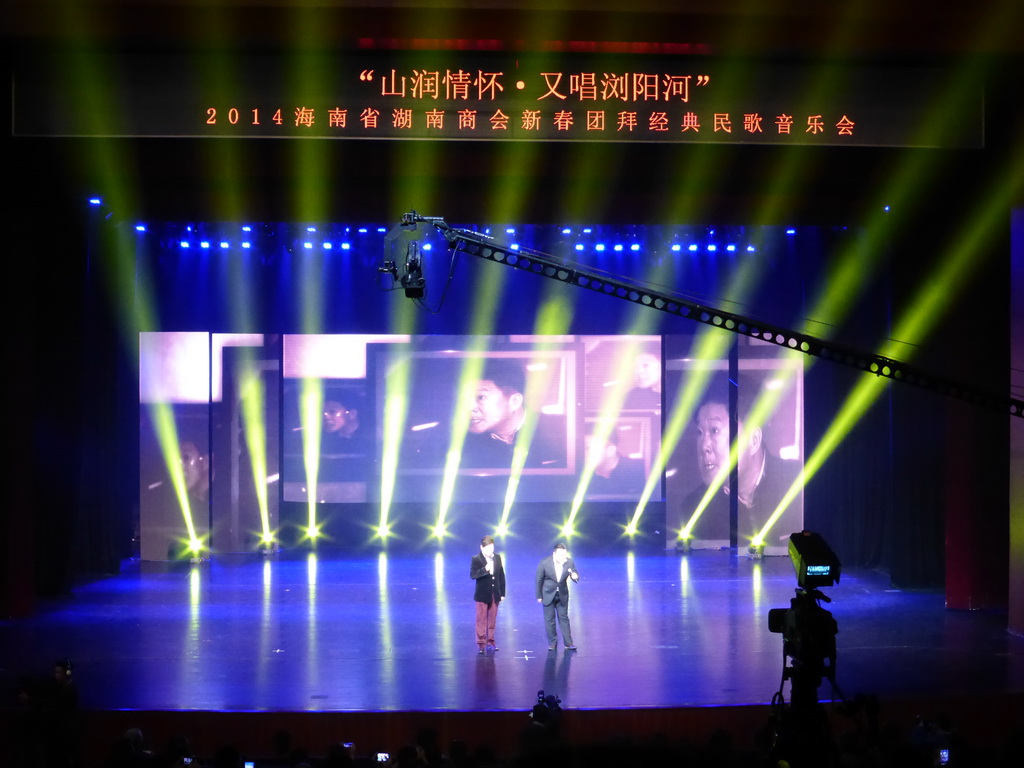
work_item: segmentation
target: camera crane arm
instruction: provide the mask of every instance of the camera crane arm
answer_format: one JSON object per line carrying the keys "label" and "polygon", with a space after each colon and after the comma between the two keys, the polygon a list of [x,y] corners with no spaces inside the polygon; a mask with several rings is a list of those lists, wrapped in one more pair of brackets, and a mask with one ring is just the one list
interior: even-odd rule
{"label": "camera crane arm", "polygon": [[606,274],[536,251],[512,248],[483,233],[452,227],[442,217],[426,216],[411,211],[403,215],[399,227],[405,230],[415,229],[417,223],[429,224],[442,233],[450,248],[477,257],[652,308],[673,315],[754,338],[880,376],[969,402],[980,407],[1024,418],[1024,400],[1004,397],[936,375],[912,365],[885,356],[835,343],[798,331],[770,324],[742,315],[695,302],[673,293],[619,276]]}

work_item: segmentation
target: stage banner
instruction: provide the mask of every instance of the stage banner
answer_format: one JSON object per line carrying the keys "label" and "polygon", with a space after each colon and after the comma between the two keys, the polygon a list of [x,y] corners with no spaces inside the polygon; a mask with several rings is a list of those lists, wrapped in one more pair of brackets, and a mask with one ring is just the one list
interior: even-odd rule
{"label": "stage banner", "polygon": [[372,51],[277,54],[78,53],[59,57],[18,57],[13,82],[13,135],[29,137],[140,137],[520,141],[766,145],[979,148],[983,145],[983,101],[981,88],[965,93],[947,68],[845,64],[740,62],[704,56],[466,51]]}

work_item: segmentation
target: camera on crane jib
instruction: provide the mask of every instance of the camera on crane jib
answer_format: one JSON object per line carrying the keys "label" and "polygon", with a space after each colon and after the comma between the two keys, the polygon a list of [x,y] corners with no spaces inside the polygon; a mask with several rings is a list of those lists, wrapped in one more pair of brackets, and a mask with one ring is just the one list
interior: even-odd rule
{"label": "camera on crane jib", "polygon": [[788,550],[797,576],[798,586],[789,609],[770,609],[768,618],[769,631],[783,635],[783,655],[793,661],[790,677],[803,676],[816,687],[823,676],[833,681],[836,656],[835,637],[838,631],[837,623],[830,612],[821,607],[820,602],[832,601],[817,588],[835,585],[840,579],[840,563],[838,558],[820,535],[807,531],[791,534]]}

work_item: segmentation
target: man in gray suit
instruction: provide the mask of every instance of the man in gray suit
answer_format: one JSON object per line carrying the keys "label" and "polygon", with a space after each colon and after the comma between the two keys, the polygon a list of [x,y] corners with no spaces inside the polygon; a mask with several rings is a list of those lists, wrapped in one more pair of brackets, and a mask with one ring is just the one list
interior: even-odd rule
{"label": "man in gray suit", "polygon": [[567,585],[570,578],[574,582],[579,582],[579,575],[573,560],[568,554],[564,543],[559,542],[554,547],[552,555],[539,563],[536,573],[536,591],[537,601],[543,605],[549,651],[554,651],[557,646],[556,617],[560,626],[565,649],[575,651],[578,647],[573,643],[568,611],[569,590]]}

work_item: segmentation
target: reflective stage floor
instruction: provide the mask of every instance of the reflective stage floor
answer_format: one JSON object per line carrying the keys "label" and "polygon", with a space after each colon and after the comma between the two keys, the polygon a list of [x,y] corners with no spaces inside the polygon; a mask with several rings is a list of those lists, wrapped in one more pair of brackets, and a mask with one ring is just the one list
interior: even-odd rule
{"label": "reflective stage floor", "polygon": [[[566,709],[621,709],[767,705],[779,688],[783,669],[782,636],[768,631],[768,610],[788,607],[797,582],[789,558],[750,559],[725,550],[677,553],[576,555],[582,579],[571,594],[570,613],[578,652],[549,652],[532,579],[542,551],[504,552],[509,590],[498,617],[497,652],[479,657],[475,641],[469,559],[473,552],[348,556],[284,553],[273,556],[221,556],[200,565],[129,562],[121,573],[78,588],[69,599],[41,607],[33,618],[0,624],[5,691],[20,674],[47,674],[55,658],[70,657],[85,709],[316,712],[529,711],[540,690],[559,695]],[[1024,640],[1007,632],[1004,613],[948,611],[941,592],[908,592],[891,588],[883,573],[849,571],[827,592],[837,624],[837,682],[847,697],[875,693],[882,701],[902,698],[1015,696],[1024,692]],[[821,684],[821,698],[833,696],[828,683]]]}

